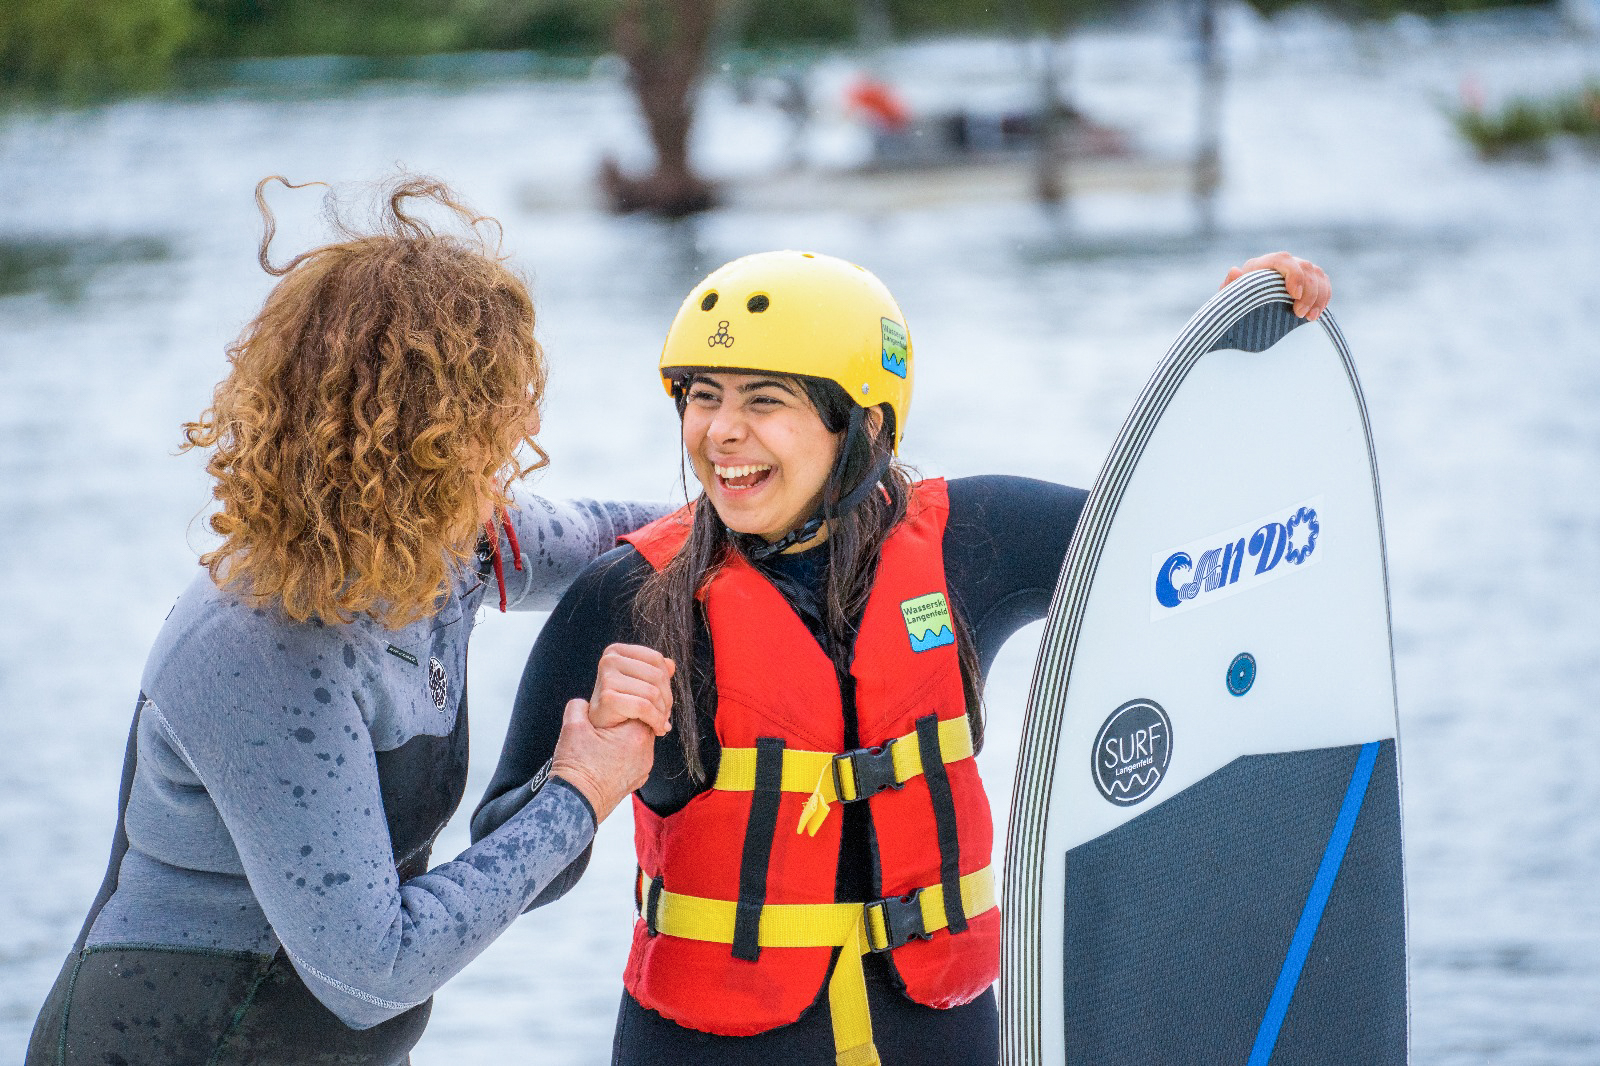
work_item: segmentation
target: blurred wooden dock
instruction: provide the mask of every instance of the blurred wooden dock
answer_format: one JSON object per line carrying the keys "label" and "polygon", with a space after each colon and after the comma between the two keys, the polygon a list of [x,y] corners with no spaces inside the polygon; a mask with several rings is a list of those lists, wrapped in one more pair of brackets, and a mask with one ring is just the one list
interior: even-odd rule
{"label": "blurred wooden dock", "polygon": [[[871,213],[970,203],[1024,202],[1038,199],[1038,161],[1032,156],[1010,155],[996,159],[899,166],[875,166],[846,169],[801,168],[764,175],[717,179],[718,208],[759,211],[835,209]],[[1185,191],[1192,179],[1192,163],[1185,159],[1129,154],[1072,158],[1058,172],[1068,197],[1103,194],[1167,194]],[[579,185],[528,184],[518,195],[522,208],[530,212],[605,210],[598,182]]]}
{"label": "blurred wooden dock", "polygon": [[[839,209],[878,211],[949,205],[966,202],[1011,202],[1037,199],[1039,173],[1036,158],[1015,155],[993,160],[910,166],[889,166],[844,170],[805,170],[728,182],[721,187],[724,206],[745,209]],[[1068,198],[1082,194],[1115,193],[1151,194],[1181,190],[1189,180],[1190,166],[1185,160],[1129,155],[1074,158],[1056,172]]]}

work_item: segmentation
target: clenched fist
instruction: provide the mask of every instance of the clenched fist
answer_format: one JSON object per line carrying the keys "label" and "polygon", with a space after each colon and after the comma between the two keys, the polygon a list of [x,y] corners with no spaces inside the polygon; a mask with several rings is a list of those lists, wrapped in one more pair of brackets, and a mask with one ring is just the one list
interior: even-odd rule
{"label": "clenched fist", "polygon": [[599,660],[595,686],[589,701],[589,718],[597,728],[613,727],[629,720],[641,722],[658,737],[671,730],[672,686],[675,664],[657,651],[644,646],[616,643],[608,646]]}

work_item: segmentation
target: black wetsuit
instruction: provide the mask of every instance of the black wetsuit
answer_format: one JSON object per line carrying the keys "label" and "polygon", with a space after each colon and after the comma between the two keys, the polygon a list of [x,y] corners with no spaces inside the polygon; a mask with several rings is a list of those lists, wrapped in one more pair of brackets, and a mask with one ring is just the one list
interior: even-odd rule
{"label": "black wetsuit", "polygon": [[[1005,640],[1021,627],[1044,616],[1086,495],[1082,490],[1016,477],[982,475],[949,482],[950,511],[942,545],[946,582],[954,607],[965,618],[985,675]],[[531,652],[497,771],[473,821],[474,837],[486,834],[512,816],[526,799],[522,785],[551,759],[566,701],[590,695],[597,661],[608,643],[641,643],[631,612],[634,594],[651,569],[635,548],[625,546],[603,556],[580,575],[558,605]],[[719,1037],[680,1026],[623,994],[613,1061],[620,1064],[834,1063],[833,1038],[825,993],[795,1023],[750,1038]],[[992,990],[965,1006],[949,1010],[926,1008],[890,990],[896,979],[875,955],[865,959],[875,1038],[880,1048],[893,1048],[892,1062],[928,1066],[981,1063],[998,1057],[998,1018]],[[638,795],[657,815],[673,814],[706,788],[689,778],[675,732],[658,741],[653,771]],[[803,553],[780,555],[759,565],[822,640],[812,606],[827,559],[826,545]],[[836,898],[848,901],[873,899],[867,864],[840,862]],[[846,805],[842,855],[866,854],[868,824],[860,805]],[[712,721],[701,721],[701,754],[709,780],[715,777],[719,754]],[[709,635],[702,633],[700,653],[709,656]],[[854,722],[846,721],[847,743],[853,743]]]}

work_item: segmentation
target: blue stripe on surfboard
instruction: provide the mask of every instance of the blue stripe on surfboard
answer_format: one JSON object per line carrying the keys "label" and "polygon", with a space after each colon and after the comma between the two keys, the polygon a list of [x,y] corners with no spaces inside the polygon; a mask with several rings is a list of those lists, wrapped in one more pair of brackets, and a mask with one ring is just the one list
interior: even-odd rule
{"label": "blue stripe on surfboard", "polygon": [[1267,1066],[1276,1043],[1356,824],[1382,742],[1373,742],[1363,745],[1344,797],[1334,828],[1322,858],[1258,1032],[1247,1066]]}

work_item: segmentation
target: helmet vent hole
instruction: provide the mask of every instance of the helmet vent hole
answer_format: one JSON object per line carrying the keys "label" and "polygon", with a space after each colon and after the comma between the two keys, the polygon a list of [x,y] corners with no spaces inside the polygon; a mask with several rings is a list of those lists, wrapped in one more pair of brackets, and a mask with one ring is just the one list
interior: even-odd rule
{"label": "helmet vent hole", "polygon": [[754,313],[761,313],[768,309],[770,305],[770,301],[768,296],[764,294],[758,294],[749,298],[747,302],[747,311]]}
{"label": "helmet vent hole", "polygon": [[702,311],[709,311],[716,305],[718,298],[718,294],[714,291],[706,294],[700,304]]}

